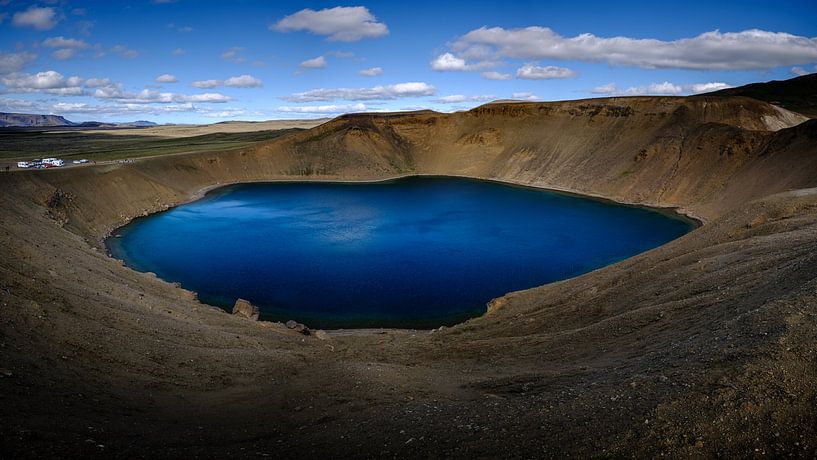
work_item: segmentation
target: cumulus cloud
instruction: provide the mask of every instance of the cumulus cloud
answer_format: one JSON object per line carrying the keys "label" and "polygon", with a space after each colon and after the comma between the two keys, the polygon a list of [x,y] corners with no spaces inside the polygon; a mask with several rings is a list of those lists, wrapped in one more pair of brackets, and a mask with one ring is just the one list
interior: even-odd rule
{"label": "cumulus cloud", "polygon": [[178,82],[177,78],[173,75],[171,74],[163,74],[156,77],[155,81],[159,83],[174,83]]}
{"label": "cumulus cloud", "polygon": [[41,72],[34,74],[11,74],[0,79],[5,87],[7,92],[12,93],[42,93],[67,96],[70,95],[82,95],[83,91],[82,86],[83,82],[81,78],[76,76],[65,78],[61,73],[51,70],[47,71]]}
{"label": "cumulus cloud", "polygon": [[696,94],[710,92],[731,88],[733,86],[722,82],[711,82],[707,83],[698,83],[685,86],[685,89],[690,92]]}
{"label": "cumulus cloud", "polygon": [[147,115],[159,116],[170,113],[196,113],[205,116],[214,116],[222,118],[228,116],[234,116],[236,109],[230,109],[215,111],[206,107],[201,107],[191,103],[177,103],[161,105],[118,103],[95,104],[68,102],[61,102],[36,109],[40,113],[49,113],[82,115],[105,116],[124,116]]}
{"label": "cumulus cloud", "polygon": [[140,53],[127,47],[123,45],[116,45],[110,49],[115,53],[123,57],[128,59],[132,59],[138,57]]}
{"label": "cumulus cloud", "polygon": [[495,71],[482,72],[482,77],[489,80],[508,80],[512,79],[512,75],[507,73],[503,73]]}
{"label": "cumulus cloud", "polygon": [[435,87],[423,82],[408,82],[391,85],[379,86],[368,88],[352,88],[316,89],[304,92],[291,94],[280,98],[290,102],[306,102],[329,101],[338,99],[353,100],[388,100],[406,97],[432,96],[437,92]]}
{"label": "cumulus cloud", "polygon": [[368,109],[366,105],[362,103],[356,103],[358,104],[342,105],[330,105],[308,106],[284,106],[278,107],[278,112],[293,113],[324,114],[331,114],[355,112],[360,112],[365,111]]}
{"label": "cumulus cloud", "polygon": [[592,88],[591,92],[594,94],[612,94],[618,91],[617,85],[614,83],[610,83],[608,84],[599,86]]}
{"label": "cumulus cloud", "polygon": [[65,60],[73,58],[79,50],[85,49],[91,47],[86,41],[70,38],[66,38],[62,36],[47,38],[42,42],[42,46],[48,48],[59,48],[51,53],[52,57],[59,60]]}
{"label": "cumulus cloud", "polygon": [[791,68],[790,71],[793,75],[797,76],[801,76],[806,75],[817,72],[817,66],[816,64],[812,70],[808,70],[802,67],[796,66]]}
{"label": "cumulus cloud", "polygon": [[90,78],[85,81],[85,86],[89,88],[96,88],[101,87],[110,86],[114,84],[110,79],[106,78]]}
{"label": "cumulus cloud", "polygon": [[353,7],[340,7],[328,8],[317,11],[307,8],[285,17],[270,27],[270,30],[282,32],[299,31],[303,30],[318,35],[328,36],[328,40],[350,42],[357,41],[363,38],[376,38],[388,34],[388,29],[385,24],[378,22],[366,7],[359,6]]}
{"label": "cumulus cloud", "polygon": [[211,89],[220,86],[224,86],[236,88],[253,88],[262,86],[262,81],[250,75],[244,74],[243,75],[231,77],[225,80],[218,80],[214,79],[195,81],[191,83],[191,86],[202,89]]}
{"label": "cumulus cloud", "polygon": [[530,64],[525,64],[516,71],[517,78],[535,80],[568,78],[576,76],[575,72],[568,68],[552,66],[547,66],[543,67]]}
{"label": "cumulus cloud", "polygon": [[29,52],[11,53],[4,53],[0,52],[0,75],[17,72],[21,70],[30,62],[36,59],[37,55]]}
{"label": "cumulus cloud", "polygon": [[226,51],[221,54],[221,58],[230,62],[237,63],[235,64],[243,63],[246,59],[238,54],[244,49],[241,47],[233,47]]}
{"label": "cumulus cloud", "polygon": [[82,49],[87,48],[91,45],[82,40],[70,38],[66,38],[62,36],[58,36],[56,37],[52,37],[47,39],[42,42],[42,46],[50,48],[75,48]]}
{"label": "cumulus cloud", "polygon": [[209,89],[214,88],[222,84],[222,80],[209,79],[211,80],[205,80],[195,81],[191,83],[191,86],[202,89]]}
{"label": "cumulus cloud", "polygon": [[513,92],[511,98],[514,99],[519,99],[532,101],[536,101],[540,100],[540,98],[534,94],[530,92]]}
{"label": "cumulus cloud", "polygon": [[19,99],[9,98],[0,97],[0,111],[11,112],[23,110],[30,110],[35,108],[36,104],[32,101]]}
{"label": "cumulus cloud", "polygon": [[631,87],[625,90],[623,94],[628,95],[643,95],[647,94],[658,95],[680,95],[684,90],[680,85],[676,85],[666,81],[662,83],[653,83],[645,86]]}
{"label": "cumulus cloud", "polygon": [[590,90],[593,94],[616,95],[634,96],[643,95],[669,95],[673,96],[689,94],[697,94],[721,90],[733,87],[725,82],[713,82],[686,84],[676,84],[666,81],[660,83],[652,83],[648,85],[636,86],[632,86],[621,91],[615,83],[596,87]]}
{"label": "cumulus cloud", "polygon": [[54,59],[61,60],[67,60],[73,58],[76,54],[77,50],[74,48],[64,48],[62,49],[56,50],[51,53],[51,55]]}
{"label": "cumulus cloud", "polygon": [[445,53],[432,60],[431,66],[433,70],[444,71],[461,71],[466,70],[467,66],[465,60],[457,57],[450,53]]}
{"label": "cumulus cloud", "polygon": [[30,27],[36,30],[48,30],[53,28],[59,20],[56,11],[50,7],[42,7],[30,6],[27,10],[15,13],[12,20],[13,25],[20,27]]}
{"label": "cumulus cloud", "polygon": [[324,56],[320,56],[315,58],[306,60],[300,63],[299,67],[307,69],[325,68],[327,64],[326,65],[326,60]]}
{"label": "cumulus cloud", "polygon": [[432,102],[444,104],[458,103],[469,102],[483,102],[493,100],[497,98],[492,95],[476,95],[472,96],[458,95],[448,95],[432,100]]}
{"label": "cumulus cloud", "polygon": [[93,95],[94,97],[102,99],[112,99],[122,103],[139,104],[170,103],[224,103],[232,100],[228,96],[218,93],[206,93],[189,95],[177,93],[154,91],[156,90],[145,89],[137,93],[123,91],[120,87],[107,87],[97,88]]}
{"label": "cumulus cloud", "polygon": [[458,57],[451,53],[445,53],[438,56],[433,60],[431,62],[431,68],[436,71],[474,71],[496,66],[496,62],[489,60],[485,60],[474,63],[468,63],[465,58]]}
{"label": "cumulus cloud", "polygon": [[383,74],[383,69],[380,67],[374,67],[365,69],[359,71],[358,74],[362,76],[371,77],[379,76]]}
{"label": "cumulus cloud", "polygon": [[228,78],[224,82],[224,86],[238,88],[253,88],[262,86],[262,81],[250,75],[244,74],[242,75]]}
{"label": "cumulus cloud", "polygon": [[648,68],[670,68],[704,70],[734,70],[767,69],[779,66],[794,65],[817,61],[817,38],[804,37],[782,32],[772,32],[756,29],[725,33],[718,31],[706,32],[694,37],[668,41],[656,39],[638,39],[626,37],[599,37],[589,33],[581,34],[574,37],[563,37],[547,27],[532,27],[509,29],[499,27],[475,29],[460,37],[452,43],[451,47],[456,54],[446,53],[451,55],[447,60],[453,64],[469,55],[480,56],[484,59],[511,58],[533,60],[545,59],[605,62],[612,65]]}

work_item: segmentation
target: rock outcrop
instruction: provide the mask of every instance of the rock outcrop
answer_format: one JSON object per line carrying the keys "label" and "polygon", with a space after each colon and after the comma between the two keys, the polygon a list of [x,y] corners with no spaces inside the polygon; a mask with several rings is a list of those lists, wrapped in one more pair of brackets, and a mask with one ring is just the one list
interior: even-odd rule
{"label": "rock outcrop", "polygon": [[251,304],[248,300],[240,299],[237,299],[233,308],[232,313],[234,315],[244,317],[256,321],[260,318],[260,312],[258,307]]}

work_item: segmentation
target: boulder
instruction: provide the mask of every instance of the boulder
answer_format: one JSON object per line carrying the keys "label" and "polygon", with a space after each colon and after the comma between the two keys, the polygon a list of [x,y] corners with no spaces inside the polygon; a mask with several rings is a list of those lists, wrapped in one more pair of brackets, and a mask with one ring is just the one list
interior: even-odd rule
{"label": "boulder", "polygon": [[288,329],[291,329],[304,335],[310,335],[310,329],[306,326],[293,320],[288,320],[285,324]]}
{"label": "boulder", "polygon": [[243,299],[237,299],[237,300],[233,308],[232,313],[234,315],[245,317],[255,321],[259,320],[260,313],[259,309],[248,301]]}
{"label": "boulder", "polygon": [[331,337],[330,337],[328,333],[322,330],[316,330],[313,335],[318,339],[321,340],[330,340]]}

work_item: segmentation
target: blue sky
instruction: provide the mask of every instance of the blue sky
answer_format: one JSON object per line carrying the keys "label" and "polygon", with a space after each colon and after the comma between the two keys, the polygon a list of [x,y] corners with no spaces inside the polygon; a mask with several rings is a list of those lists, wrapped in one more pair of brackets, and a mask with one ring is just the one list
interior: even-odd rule
{"label": "blue sky", "polygon": [[60,114],[72,120],[125,121],[139,119],[181,123],[323,117],[351,111],[410,110],[424,108],[446,111],[466,109],[494,99],[558,100],[608,96],[653,94],[684,95],[752,82],[788,78],[817,70],[817,1],[664,2],[487,2],[294,2],[165,0],[129,2],[42,1],[38,2],[0,0],[0,111]]}

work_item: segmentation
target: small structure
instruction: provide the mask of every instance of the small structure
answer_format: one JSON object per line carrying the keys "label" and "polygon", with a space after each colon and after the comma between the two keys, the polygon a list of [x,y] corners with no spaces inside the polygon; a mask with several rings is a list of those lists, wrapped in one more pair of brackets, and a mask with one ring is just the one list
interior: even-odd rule
{"label": "small structure", "polygon": [[20,168],[28,168],[32,167],[32,164],[29,162],[24,161],[20,161],[18,162],[17,163],[17,167]]}

